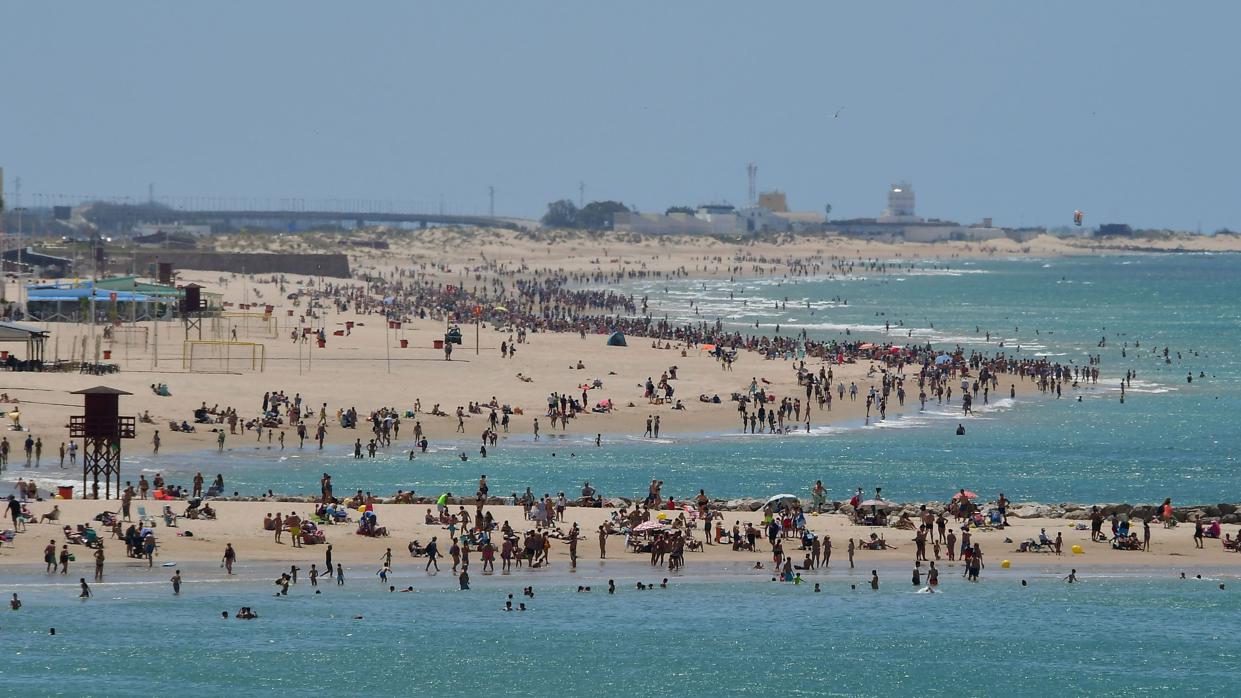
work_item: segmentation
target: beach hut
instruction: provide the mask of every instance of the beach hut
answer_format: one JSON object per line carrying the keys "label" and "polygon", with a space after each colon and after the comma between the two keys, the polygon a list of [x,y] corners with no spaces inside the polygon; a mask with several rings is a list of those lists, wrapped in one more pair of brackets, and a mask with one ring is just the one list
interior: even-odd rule
{"label": "beach hut", "polygon": [[627,342],[623,333],[619,331],[615,331],[608,337],[607,344],[609,346],[614,346],[623,347],[627,346]]}

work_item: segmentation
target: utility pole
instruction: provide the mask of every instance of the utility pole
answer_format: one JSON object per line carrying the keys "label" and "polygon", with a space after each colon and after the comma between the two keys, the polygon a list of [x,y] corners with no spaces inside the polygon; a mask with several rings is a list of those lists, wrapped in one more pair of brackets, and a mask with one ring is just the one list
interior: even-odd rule
{"label": "utility pole", "polygon": [[14,210],[17,214],[18,219],[16,269],[18,292],[18,309],[20,310],[24,307],[22,301],[24,290],[22,280],[23,231],[23,215],[26,210],[24,207],[18,206]]}
{"label": "utility pole", "polygon": [[149,183],[148,188],[148,204],[155,204],[155,187],[154,183]]}
{"label": "utility pole", "polygon": [[579,181],[579,208],[584,208],[584,199],[585,185],[584,181]]}
{"label": "utility pole", "polygon": [[489,217],[494,218],[495,214],[494,202],[495,202],[495,186],[489,186]]}

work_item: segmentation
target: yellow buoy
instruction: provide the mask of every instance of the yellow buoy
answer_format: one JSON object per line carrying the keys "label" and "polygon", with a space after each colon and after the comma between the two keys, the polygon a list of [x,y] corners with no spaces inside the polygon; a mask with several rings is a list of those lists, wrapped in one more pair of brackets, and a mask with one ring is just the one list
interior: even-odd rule
{"label": "yellow buoy", "polygon": [[1073,554],[1084,554],[1083,548],[1079,545],[1073,545],[1071,549]]}
{"label": "yellow buoy", "polygon": [[1008,560],[1003,560],[1001,563],[1001,567],[1004,569],[1009,569],[1011,566],[1011,562]]}

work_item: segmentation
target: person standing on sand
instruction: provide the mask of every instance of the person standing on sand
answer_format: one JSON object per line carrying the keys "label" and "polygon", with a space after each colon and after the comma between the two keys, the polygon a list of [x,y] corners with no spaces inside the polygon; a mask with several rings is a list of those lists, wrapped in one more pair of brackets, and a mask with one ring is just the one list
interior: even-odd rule
{"label": "person standing on sand", "polygon": [[159,430],[155,430],[152,441],[153,449],[153,454],[158,455],[161,442]]}
{"label": "person standing on sand", "polygon": [[537,417],[533,421],[533,436],[534,440],[539,440],[540,436],[539,435],[539,425]]}
{"label": "person standing on sand", "polygon": [[233,573],[233,565],[236,559],[236,554],[234,549],[230,543],[227,542],[222,561],[222,566],[226,568],[227,574],[232,575]]}
{"label": "person standing on sand", "polygon": [[854,540],[850,537],[848,544],[847,552],[848,554],[849,565],[851,569],[854,568],[854,561],[855,545]]}
{"label": "person standing on sand", "polygon": [[193,479],[193,497],[202,497],[202,488],[204,480],[201,472],[197,472]]}
{"label": "person standing on sand", "polygon": [[223,430],[220,430],[217,434],[217,442],[218,452],[222,452],[224,450],[225,438],[225,434]]}

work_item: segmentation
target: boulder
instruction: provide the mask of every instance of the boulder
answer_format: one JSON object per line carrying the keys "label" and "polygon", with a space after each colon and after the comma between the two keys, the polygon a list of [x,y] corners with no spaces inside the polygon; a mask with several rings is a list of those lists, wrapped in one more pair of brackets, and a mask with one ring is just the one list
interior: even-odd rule
{"label": "boulder", "polygon": [[1040,504],[1024,504],[1009,511],[1009,515],[1019,518],[1047,518],[1051,517],[1052,512],[1050,507]]}
{"label": "boulder", "polygon": [[1229,515],[1236,514],[1238,510],[1238,506],[1234,504],[1220,503],[1217,507],[1221,515]]}
{"label": "boulder", "polygon": [[1077,509],[1077,510],[1065,512],[1062,518],[1068,520],[1089,520],[1091,515],[1089,510],[1083,509]]}

